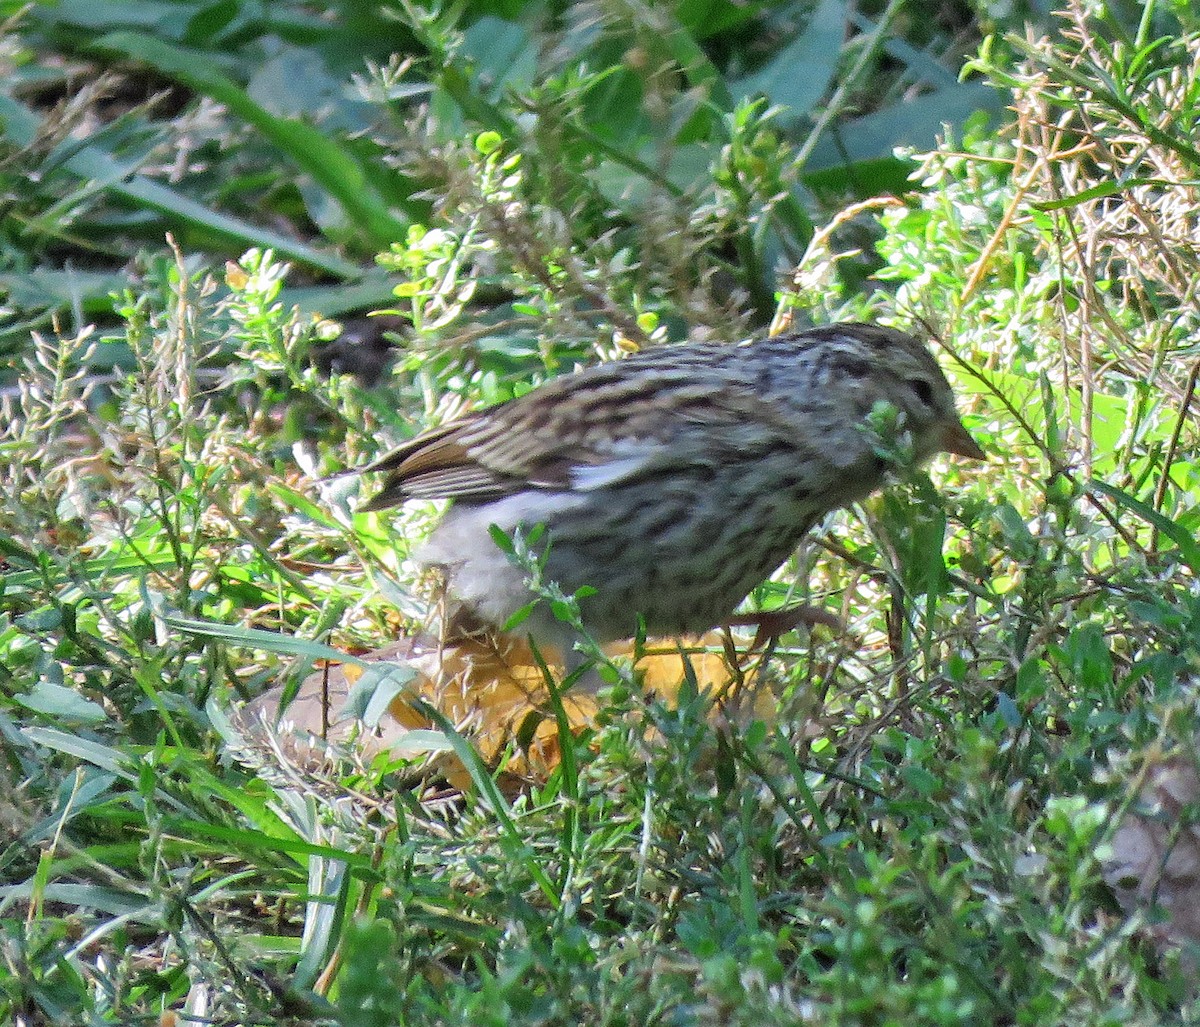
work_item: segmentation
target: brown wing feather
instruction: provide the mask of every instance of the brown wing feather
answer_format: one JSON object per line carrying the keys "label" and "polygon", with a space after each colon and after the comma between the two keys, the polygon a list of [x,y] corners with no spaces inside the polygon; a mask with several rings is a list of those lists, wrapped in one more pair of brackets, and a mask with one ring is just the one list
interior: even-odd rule
{"label": "brown wing feather", "polygon": [[[642,474],[664,459],[710,459],[713,455],[692,450],[710,444],[712,433],[695,433],[694,426],[720,420],[741,425],[739,442],[753,444],[757,435],[777,437],[788,434],[796,426],[755,392],[752,385],[725,372],[718,388],[704,374],[702,354],[692,351],[687,362],[642,360],[642,375],[632,375],[619,363],[604,365],[547,384],[521,398],[482,411],[430,431],[402,445],[365,470],[390,472],[382,490],[365,509],[378,510],[412,498],[496,499],[525,488],[571,489],[580,470],[618,462],[629,465],[629,474]],[[646,401],[645,392],[654,392],[653,402]],[[689,442],[677,447],[686,432]]]}
{"label": "brown wing feather", "polygon": [[485,498],[511,491],[511,484],[476,460],[462,439],[480,417],[486,416],[487,411],[430,430],[401,445],[364,470],[389,472],[383,488],[363,509],[380,510],[413,498],[455,498],[472,497]]}

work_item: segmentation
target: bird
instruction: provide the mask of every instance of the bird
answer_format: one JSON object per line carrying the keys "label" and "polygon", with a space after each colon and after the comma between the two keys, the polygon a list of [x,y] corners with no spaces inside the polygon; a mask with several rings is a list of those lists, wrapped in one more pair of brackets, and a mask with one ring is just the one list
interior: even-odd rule
{"label": "bird", "polygon": [[[600,643],[635,637],[641,623],[648,637],[694,635],[728,622],[746,596],[788,558],[808,531],[829,512],[856,502],[886,484],[895,456],[875,426],[884,411],[915,465],[941,452],[982,460],[986,454],[962,424],[948,380],[922,340],[895,328],[856,322],[793,330],[736,344],[694,342],[660,346],[549,381],[519,397],[472,413],[417,435],[362,470],[387,474],[380,491],[361,508],[375,512],[412,500],[453,499],[447,513],[415,555],[420,564],[441,569],[451,599],[471,622],[499,629],[533,602],[526,573],[492,539],[492,525],[509,535],[543,526],[543,580],[555,581],[567,594],[579,593],[583,626]],[[546,603],[537,603],[521,626],[522,632],[569,655],[573,630],[557,620]]]}

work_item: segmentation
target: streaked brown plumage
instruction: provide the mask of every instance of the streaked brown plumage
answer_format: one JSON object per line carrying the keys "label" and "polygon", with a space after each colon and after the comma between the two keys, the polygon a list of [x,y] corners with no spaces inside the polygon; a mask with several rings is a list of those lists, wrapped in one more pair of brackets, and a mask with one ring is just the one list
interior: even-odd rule
{"label": "streaked brown plumage", "polygon": [[[497,548],[487,532],[491,523],[508,532],[544,522],[550,542],[544,573],[570,593],[587,584],[598,590],[581,603],[585,624],[600,641],[629,637],[641,615],[651,636],[700,632],[726,620],[746,595],[788,557],[809,527],[828,512],[864,497],[883,483],[888,470],[866,418],[882,400],[894,406],[919,462],[941,450],[976,459],[984,455],[959,421],[949,384],[925,346],[904,332],[878,326],[843,324],[784,334],[742,345],[692,344],[660,348],[549,382],[525,396],[436,428],[400,446],[368,469],[389,472],[383,488],[365,509],[377,510],[414,498],[452,498],[454,504],[418,556],[445,569],[450,592],[482,622],[499,626],[531,600],[521,571]],[[526,622],[534,636],[562,643],[562,630],[547,611]]]}

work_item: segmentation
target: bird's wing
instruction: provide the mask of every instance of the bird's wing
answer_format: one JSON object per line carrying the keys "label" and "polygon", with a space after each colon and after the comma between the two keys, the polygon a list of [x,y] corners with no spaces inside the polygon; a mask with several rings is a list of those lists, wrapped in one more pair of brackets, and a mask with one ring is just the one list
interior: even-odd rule
{"label": "bird's wing", "polygon": [[670,467],[723,462],[771,445],[785,444],[797,425],[747,384],[722,380],[719,387],[686,369],[663,368],[651,375],[628,376],[602,372],[617,365],[605,365],[593,374],[558,380],[517,399],[429,431],[396,449],[366,470],[391,472],[381,493],[366,508],[379,509],[412,498],[454,498],[487,501],[525,489],[591,491]]}
{"label": "bird's wing", "polygon": [[522,417],[512,417],[504,408],[493,408],[414,438],[365,470],[390,472],[380,493],[365,507],[369,510],[381,509],[411,498],[448,498],[489,501],[529,488],[551,491],[578,489],[586,492],[635,473],[663,449],[661,441],[651,438],[605,438],[574,425],[559,423],[536,427]]}
{"label": "bird's wing", "polygon": [[383,509],[412,498],[491,497],[508,493],[503,477],[475,458],[460,438],[470,431],[477,420],[489,413],[485,411],[430,430],[406,442],[363,470],[367,472],[388,472],[383,489],[364,507],[367,511]]}

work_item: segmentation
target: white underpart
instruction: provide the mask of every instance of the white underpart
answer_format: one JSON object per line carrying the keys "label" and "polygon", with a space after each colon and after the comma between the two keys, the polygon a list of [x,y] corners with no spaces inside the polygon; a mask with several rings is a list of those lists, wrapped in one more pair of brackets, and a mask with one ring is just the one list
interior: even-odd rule
{"label": "white underpart", "polygon": [[489,527],[494,524],[510,535],[519,524],[529,527],[552,520],[559,512],[588,504],[587,496],[564,492],[538,492],[530,490],[481,506],[455,505],[416,555],[420,563],[445,567],[452,593],[488,623],[503,624],[532,597],[524,585],[524,574],[490,538]]}

